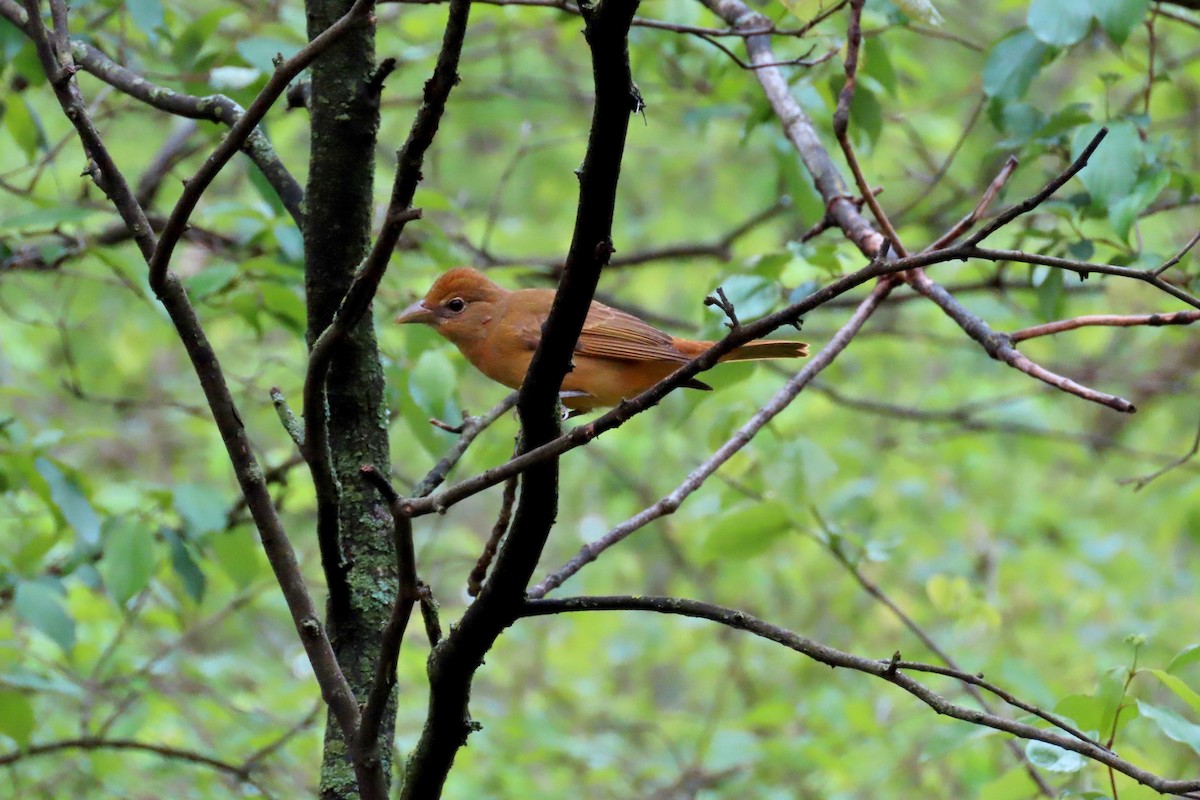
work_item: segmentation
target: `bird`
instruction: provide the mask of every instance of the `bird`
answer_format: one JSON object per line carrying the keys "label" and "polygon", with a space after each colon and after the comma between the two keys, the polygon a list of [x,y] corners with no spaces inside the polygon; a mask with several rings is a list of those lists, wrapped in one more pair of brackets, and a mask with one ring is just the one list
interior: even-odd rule
{"label": "bird", "polygon": [[[397,324],[426,324],[457,347],[467,360],[488,378],[514,389],[520,388],[540,339],[555,296],[554,288],[507,290],[474,268],[457,266],[438,277],[423,298],[406,308],[394,319]],[[713,342],[677,338],[656,328],[636,316],[594,301],[589,309],[574,352],[572,369],[564,378],[560,395],[563,405],[575,414],[613,406],[646,390],[712,346]],[[720,362],[805,357],[809,346],[799,341],[761,340],[746,343],[720,358]],[[694,378],[682,385],[710,392],[711,387]]]}

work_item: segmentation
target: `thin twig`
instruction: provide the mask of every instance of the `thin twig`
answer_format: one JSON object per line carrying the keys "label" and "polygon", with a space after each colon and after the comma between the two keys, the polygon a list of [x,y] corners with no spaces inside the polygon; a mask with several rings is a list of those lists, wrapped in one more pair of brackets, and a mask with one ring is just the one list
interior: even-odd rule
{"label": "thin twig", "polygon": [[1058,174],[1037,193],[1021,203],[1006,210],[966,240],[964,244],[969,247],[977,245],[989,236],[1015,219],[1039,206],[1086,166],[1091,156],[1108,134],[1107,127],[1100,129],[1080,154],[1067,169]]}
{"label": "thin twig", "polygon": [[693,493],[726,462],[746,445],[772,419],[790,404],[801,391],[847,347],[866,321],[883,302],[897,283],[894,278],[885,278],[879,282],[850,318],[818,353],[736,432],[703,463],[689,474],[679,486],[660,500],[580,549],[568,562],[547,576],[528,593],[529,598],[544,597],[607,550],[656,519],[674,513],[686,498]]}
{"label": "thin twig", "polygon": [[532,600],[525,604],[522,616],[529,616],[596,611],[643,611],[705,619],[773,641],[827,666],[847,668],[886,680],[918,699],[939,714],[1011,734],[1024,739],[1045,742],[1077,753],[1112,768],[1164,794],[1178,794],[1200,790],[1200,780],[1167,780],[1124,760],[1111,751],[1074,736],[1044,729],[952,703],[905,673],[918,670],[950,675],[966,682],[978,684],[978,677],[932,665],[918,665],[914,662],[870,659],[833,648],[757,618],[745,612],[695,600],[666,597],[599,596]]}
{"label": "thin twig", "polygon": [[456,431],[460,437],[450,449],[414,488],[411,497],[425,497],[444,482],[449,473],[462,457],[479,434],[516,405],[518,393],[512,392],[498,404],[481,416],[476,417],[468,416],[464,411],[464,420],[462,426]]}
{"label": "thin twig", "polygon": [[512,510],[516,497],[519,476],[514,475],[505,482],[502,494],[501,506],[487,542],[467,580],[467,593],[472,597],[476,597],[481,590],[489,569],[502,539],[507,532],[511,521]]}
{"label": "thin twig", "polygon": [[1026,340],[1091,326],[1116,327],[1187,325],[1200,321],[1200,311],[1194,310],[1169,313],[1161,313],[1134,315],[1088,315],[1036,325],[1016,331],[1007,335],[1009,340],[1015,343]]}
{"label": "thin twig", "polygon": [[1117,484],[1123,485],[1134,484],[1134,491],[1139,491],[1159,477],[1185,464],[1197,455],[1200,450],[1200,426],[1197,431],[1190,448],[1183,456],[1169,463],[1165,466],[1149,474],[1139,477],[1120,479]]}
{"label": "thin twig", "polygon": [[356,0],[353,6],[339,19],[290,58],[280,63],[243,115],[230,128],[225,137],[193,177],[185,182],[183,191],[172,210],[149,262],[151,287],[159,293],[166,275],[174,249],[187,226],[189,217],[203,194],[225,165],[242,148],[266,114],[291,81],[325,51],[356,26],[367,22],[375,5],[374,0]]}

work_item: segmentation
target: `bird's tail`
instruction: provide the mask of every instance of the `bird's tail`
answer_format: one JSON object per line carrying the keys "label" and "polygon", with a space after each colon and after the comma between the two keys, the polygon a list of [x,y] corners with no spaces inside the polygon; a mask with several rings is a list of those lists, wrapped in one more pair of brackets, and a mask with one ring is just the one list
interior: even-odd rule
{"label": "bird's tail", "polygon": [[721,362],[805,357],[808,355],[808,344],[803,342],[776,340],[760,340],[748,343],[734,350],[720,359]]}

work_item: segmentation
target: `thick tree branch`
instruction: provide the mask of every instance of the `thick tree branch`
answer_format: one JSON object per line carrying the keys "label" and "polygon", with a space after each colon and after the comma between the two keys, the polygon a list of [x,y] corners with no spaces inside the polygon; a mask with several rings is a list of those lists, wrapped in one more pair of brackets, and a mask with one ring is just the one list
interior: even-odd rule
{"label": "thick tree branch", "polygon": [[[611,236],[617,188],[630,116],[641,109],[641,99],[634,85],[629,64],[628,33],[638,0],[606,0],[595,7],[584,7],[585,36],[592,55],[595,101],[587,150],[579,173],[580,189],[576,220],[562,280],[517,400],[517,408],[522,427],[522,447],[535,448],[559,437],[558,394],[603,268],[613,251]],[[437,798],[457,752],[473,728],[467,705],[472,678],[496,638],[513,621],[557,513],[558,459],[549,458],[523,474],[520,497],[509,534],[499,552],[493,573],[459,623],[435,650],[429,669],[431,688],[426,726],[410,760],[401,800]]]}
{"label": "thick tree branch", "polygon": [[1088,739],[1044,729],[952,703],[908,675],[905,671],[922,671],[946,675],[979,686],[979,677],[940,667],[894,659],[876,660],[841,651],[766,622],[744,612],[694,600],[666,597],[599,596],[533,600],[526,602],[521,616],[532,616],[589,611],[645,611],[704,619],[775,642],[830,667],[842,667],[874,676],[897,686],[922,702],[939,714],[1011,734],[1023,739],[1041,741],[1072,751],[1105,765],[1163,794],[1183,794],[1200,790],[1200,780],[1169,780],[1138,767]]}

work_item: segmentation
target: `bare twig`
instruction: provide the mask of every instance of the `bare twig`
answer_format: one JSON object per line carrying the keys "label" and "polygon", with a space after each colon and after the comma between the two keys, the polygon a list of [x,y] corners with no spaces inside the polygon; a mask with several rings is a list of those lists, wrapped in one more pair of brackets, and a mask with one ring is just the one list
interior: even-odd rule
{"label": "bare twig", "polygon": [[1012,343],[1091,326],[1117,327],[1190,325],[1200,320],[1200,310],[1134,315],[1088,315],[1036,325],[1016,331],[1007,336]]}
{"label": "bare twig", "polygon": [[174,248],[186,228],[188,219],[202,195],[228,161],[242,148],[271,107],[292,80],[321,54],[357,25],[366,23],[375,4],[373,0],[358,0],[341,18],[311,41],[293,56],[279,64],[270,78],[240,119],[233,123],[225,137],[193,177],[185,182],[183,192],[173,208],[149,262],[151,287],[158,293],[164,281]]}
{"label": "bare twig", "polygon": [[[246,113],[236,102],[224,95],[217,94],[200,97],[185,94],[154,83],[114,61],[86,41],[74,40],[71,44],[71,52],[77,64],[85,71],[131,97],[159,110],[189,119],[202,119],[220,123],[232,129]],[[297,225],[303,227],[303,189],[279,159],[270,141],[261,128],[254,126],[247,132],[239,146],[266,178]],[[139,186],[139,196],[145,195]]]}
{"label": "bare twig", "polygon": [[[754,73],[783,128],[805,165],[827,206],[827,215],[868,258],[874,257],[882,248],[883,236],[862,216],[836,166],[821,143],[820,136],[811,120],[791,93],[789,82],[779,68],[767,66],[779,60],[773,54],[771,36],[757,32],[771,29],[769,20],[739,0],[701,0],[705,5],[735,30],[743,34],[751,66],[761,66]],[[843,7],[843,2],[829,8],[831,13]]]}
{"label": "bare twig", "polygon": [[1152,272],[1153,276],[1157,278],[1172,267],[1179,263],[1182,259],[1200,240],[1200,231],[1198,231],[1177,253]]}
{"label": "bare twig", "polygon": [[1149,474],[1139,477],[1122,479],[1117,482],[1121,485],[1134,484],[1134,491],[1139,491],[1162,475],[1184,465],[1200,452],[1200,426],[1197,431],[1190,448],[1183,456],[1169,463],[1165,466]]}
{"label": "bare twig", "polygon": [[1124,760],[1110,750],[1074,736],[1044,729],[952,703],[906,673],[919,670],[943,674],[978,686],[978,677],[931,665],[917,665],[913,662],[871,659],[841,651],[759,619],[745,612],[695,600],[667,597],[602,596],[531,600],[525,604],[522,616],[534,616],[591,611],[643,611],[705,619],[773,641],[828,666],[845,668],[877,677],[892,683],[922,702],[939,714],[1011,734],[1020,738],[1045,742],[1077,753],[1114,769],[1164,794],[1178,794],[1200,790],[1200,780],[1168,780]]}
{"label": "bare twig", "polygon": [[1065,392],[1125,413],[1132,413],[1137,410],[1134,404],[1122,398],[1095,390],[1056,374],[1034,362],[1015,348],[1007,337],[994,331],[980,318],[970,312],[942,287],[928,277],[923,270],[914,270],[909,276],[909,283],[912,287],[935,303],[970,336],[982,345],[989,356]]}
{"label": "bare twig", "polygon": [[518,476],[514,475],[505,482],[502,494],[501,506],[487,542],[467,580],[467,593],[476,598],[481,590],[489,569],[503,537],[507,533],[510,523],[518,485]]}
{"label": "bare twig", "polygon": [[250,784],[260,791],[265,790],[254,777],[251,766],[237,764],[190,750],[161,744],[120,738],[108,739],[100,737],[82,737],[34,745],[12,752],[0,754],[0,766],[9,766],[27,758],[58,754],[66,750],[119,750],[150,753],[172,760],[210,768]]}
{"label": "bare twig", "polygon": [[447,476],[479,434],[516,405],[517,393],[513,392],[486,413],[477,417],[469,416],[464,412],[463,424],[454,432],[459,433],[459,438],[454,445],[418,484],[411,493],[411,497],[425,497],[442,484]]}
{"label": "bare twig", "polygon": [[730,458],[739,451],[772,419],[790,404],[803,389],[847,347],[866,321],[883,302],[897,282],[892,277],[880,281],[851,317],[818,353],[736,432],[702,464],[690,473],[678,487],[660,500],[580,549],[567,563],[547,576],[527,594],[532,598],[540,598],[556,588],[604,552],[654,520],[675,512],[686,498],[693,493]]}
{"label": "bare twig", "polygon": [[865,0],[849,0],[850,14],[847,37],[847,52],[844,65],[845,81],[839,93],[835,112],[833,116],[833,130],[864,200],[872,212],[885,237],[891,243],[892,251],[902,256],[908,255],[899,237],[871,188],[860,166],[849,138],[849,123],[850,107],[857,83],[858,56],[862,38],[861,27],[861,17]]}
{"label": "bare twig", "polygon": [[1107,135],[1109,129],[1101,128],[1071,165],[1048,182],[1044,188],[1023,202],[1008,209],[967,239],[964,244],[969,247],[977,245],[989,236],[1015,219],[1039,206],[1086,166],[1091,156]]}

